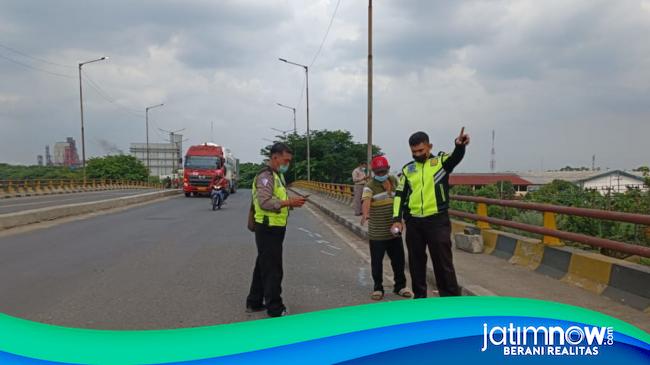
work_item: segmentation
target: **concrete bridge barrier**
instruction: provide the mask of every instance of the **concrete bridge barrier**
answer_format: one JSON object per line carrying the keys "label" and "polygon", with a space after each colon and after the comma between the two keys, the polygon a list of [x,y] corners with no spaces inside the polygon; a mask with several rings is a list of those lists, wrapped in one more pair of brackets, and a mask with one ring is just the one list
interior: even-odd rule
{"label": "concrete bridge barrier", "polygon": [[0,214],[0,230],[61,218],[86,214],[145,202],[164,197],[180,194],[180,190],[165,190],[161,191],[130,196],[103,200],[99,201],[71,204],[23,211],[15,213]]}

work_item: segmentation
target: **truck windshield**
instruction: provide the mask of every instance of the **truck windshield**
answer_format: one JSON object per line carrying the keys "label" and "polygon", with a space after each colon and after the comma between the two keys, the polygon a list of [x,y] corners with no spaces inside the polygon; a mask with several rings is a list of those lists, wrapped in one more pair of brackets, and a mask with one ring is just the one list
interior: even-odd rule
{"label": "truck windshield", "polygon": [[185,168],[198,169],[217,169],[221,167],[221,160],[219,157],[211,156],[186,156],[185,164]]}

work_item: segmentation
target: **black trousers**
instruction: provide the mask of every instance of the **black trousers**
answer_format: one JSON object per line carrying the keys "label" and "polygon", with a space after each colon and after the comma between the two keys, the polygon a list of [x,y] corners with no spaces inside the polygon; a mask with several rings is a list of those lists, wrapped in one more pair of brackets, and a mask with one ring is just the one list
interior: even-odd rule
{"label": "black trousers", "polygon": [[384,291],[383,286],[383,259],[386,252],[390,259],[395,281],[394,292],[398,292],[406,286],[406,277],[404,273],[405,265],[405,256],[403,244],[401,236],[387,240],[370,240],[371,268],[375,291]]}
{"label": "black trousers", "polygon": [[460,292],[453,263],[451,247],[451,224],[447,213],[442,213],[423,218],[409,217],[406,223],[406,242],[408,250],[408,255],[414,298],[427,298],[426,272],[427,256],[427,247],[431,257],[438,290],[440,296],[459,296]]}
{"label": "black trousers", "polygon": [[255,223],[255,238],[258,254],[256,259],[250,291],[247,300],[247,307],[259,308],[265,303],[269,316],[279,316],[285,308],[281,297],[282,289],[281,285],[283,277],[283,264],[282,260],[283,242],[286,231],[286,227],[270,227],[263,224]]}

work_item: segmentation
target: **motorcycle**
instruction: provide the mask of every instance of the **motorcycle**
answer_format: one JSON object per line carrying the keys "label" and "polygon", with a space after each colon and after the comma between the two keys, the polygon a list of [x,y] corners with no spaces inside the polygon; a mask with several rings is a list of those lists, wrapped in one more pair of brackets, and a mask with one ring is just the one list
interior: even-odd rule
{"label": "motorcycle", "polygon": [[222,205],[224,200],[224,191],[222,186],[213,186],[213,190],[211,195],[212,203],[212,209],[213,211],[221,208]]}

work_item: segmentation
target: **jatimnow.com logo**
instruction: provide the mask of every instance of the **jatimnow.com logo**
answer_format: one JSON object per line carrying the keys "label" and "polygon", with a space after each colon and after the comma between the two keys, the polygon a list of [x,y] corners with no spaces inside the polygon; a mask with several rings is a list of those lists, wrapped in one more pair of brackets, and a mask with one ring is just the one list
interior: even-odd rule
{"label": "jatimnow.com logo", "polygon": [[484,322],[483,327],[483,345],[480,351],[485,352],[491,347],[501,347],[504,356],[598,356],[603,346],[610,346],[614,344],[614,331],[612,327],[579,326],[562,327],[558,326],[516,326],[512,323],[506,326],[494,326],[490,327]]}

